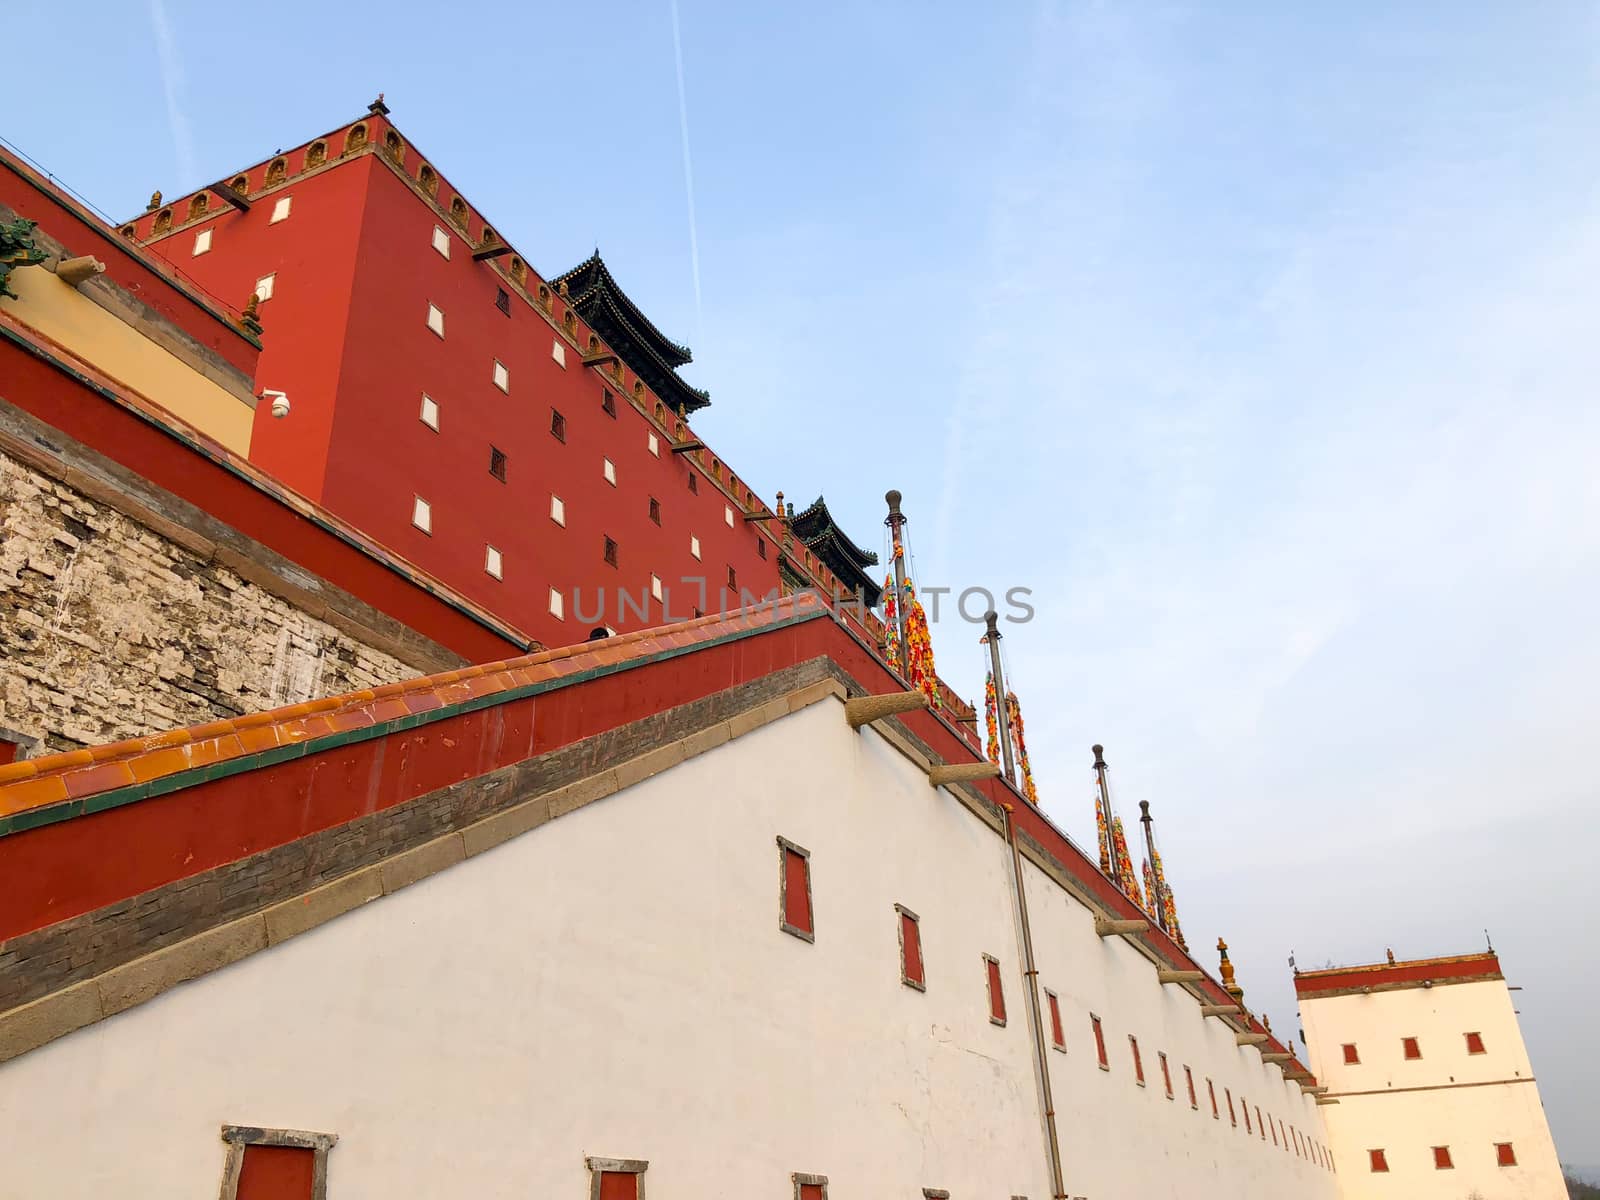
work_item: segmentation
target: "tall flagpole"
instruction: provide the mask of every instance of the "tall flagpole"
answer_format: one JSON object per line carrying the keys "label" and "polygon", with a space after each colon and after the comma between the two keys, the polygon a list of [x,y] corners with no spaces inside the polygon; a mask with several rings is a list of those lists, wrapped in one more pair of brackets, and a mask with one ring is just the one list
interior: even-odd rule
{"label": "tall flagpole", "polygon": [[1105,818],[1111,877],[1115,882],[1122,879],[1122,866],[1113,834],[1114,828],[1114,820],[1106,777],[1107,765],[1103,757],[1103,746],[1097,744],[1092,747],[1094,755],[1094,765]]}
{"label": "tall flagpole", "polygon": [[992,675],[995,689],[999,736],[1006,778],[1015,785],[1016,779],[1012,741],[1006,699],[1006,688],[1001,661],[999,644],[1001,635],[997,627],[997,613],[991,609],[985,616],[987,630],[985,638],[989,648]]}
{"label": "tall flagpole", "polygon": [[896,630],[898,635],[899,659],[898,667],[902,676],[909,681],[909,651],[906,622],[906,577],[903,547],[902,529],[908,520],[901,510],[902,494],[897,490],[889,490],[885,497],[890,512],[885,522],[891,531],[893,564],[896,590],[895,603]]}

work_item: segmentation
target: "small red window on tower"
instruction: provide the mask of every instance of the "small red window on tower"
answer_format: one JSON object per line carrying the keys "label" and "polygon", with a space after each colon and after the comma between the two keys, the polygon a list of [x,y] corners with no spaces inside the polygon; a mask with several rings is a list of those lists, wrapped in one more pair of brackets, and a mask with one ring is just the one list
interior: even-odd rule
{"label": "small red window on tower", "polygon": [[1360,1060],[1358,1054],[1356,1044],[1344,1044],[1342,1048],[1343,1050],[1343,1060],[1345,1064],[1358,1064]]}
{"label": "small red window on tower", "polygon": [[925,991],[925,979],[920,938],[919,917],[910,910],[897,904],[896,909],[898,917],[902,974],[902,983],[919,991]]}
{"label": "small red window on tower", "polygon": [[1225,1098],[1230,1117],[1230,1123],[1233,1127],[1237,1127],[1238,1122],[1234,1106],[1231,1095],[1231,1089],[1225,1088]]}
{"label": "small red window on tower", "polygon": [[1240,1106],[1243,1113],[1244,1121],[1247,1135],[1254,1132],[1252,1126],[1249,1103],[1241,1096]]}
{"label": "small red window on tower", "polygon": [[550,432],[558,441],[566,442],[566,422],[563,414],[552,408],[550,423]]}
{"label": "small red window on tower", "polygon": [[1482,1054],[1486,1052],[1484,1042],[1481,1033],[1475,1032],[1467,1032],[1465,1036],[1468,1054]]}
{"label": "small red window on tower", "polygon": [[1174,1099],[1174,1093],[1167,1053],[1158,1051],[1159,1060],[1166,1098],[1170,1100]]}
{"label": "small red window on tower", "polygon": [[308,1148],[268,1145],[247,1145],[243,1149],[240,1171],[234,1194],[236,1200],[313,1200],[315,1151]]}
{"label": "small red window on tower", "polygon": [[591,1173],[590,1200],[639,1200],[641,1189],[641,1177],[648,1165],[645,1160],[624,1160],[590,1157],[585,1161]]}
{"label": "small red window on tower", "polygon": [[779,836],[777,840],[780,851],[780,926],[784,931],[809,942],[814,940],[813,915],[808,851]]}
{"label": "small red window on tower", "polygon": [[1271,1135],[1272,1142],[1275,1147],[1278,1143],[1278,1137],[1277,1128],[1270,1120],[1268,1123],[1268,1129]]}
{"label": "small red window on tower", "polygon": [[1265,1141],[1267,1134],[1266,1124],[1263,1120],[1260,1108],[1256,1105],[1256,1120],[1258,1133],[1262,1141]]}
{"label": "small red window on tower", "polygon": [[1006,1014],[1001,975],[998,961],[990,955],[984,955],[988,990],[991,1022],[1002,1027],[1006,1024]]}
{"label": "small red window on tower", "polygon": [[1417,1037],[1405,1037],[1402,1039],[1403,1045],[1403,1055],[1406,1060],[1417,1060],[1422,1058]]}
{"label": "small red window on tower", "polygon": [[0,736],[0,765],[5,765],[17,761],[20,747],[18,742]]}
{"label": "small red window on tower", "polygon": [[1449,1146],[1434,1146],[1433,1153],[1435,1168],[1439,1170],[1454,1169]]}
{"label": "small red window on tower", "polygon": [[1096,1046],[1097,1060],[1100,1069],[1109,1071],[1109,1066],[1101,1019],[1091,1013],[1091,1025]]}
{"label": "small red window on tower", "polygon": [[1502,1167],[1508,1167],[1518,1165],[1513,1145],[1509,1143],[1496,1143],[1497,1164]]}
{"label": "small red window on tower", "polygon": [[1385,1172],[1389,1170],[1386,1160],[1384,1149],[1369,1149],[1370,1167],[1372,1172]]}
{"label": "small red window on tower", "polygon": [[1220,1119],[1220,1111],[1217,1099],[1215,1095],[1214,1083],[1208,1076],[1207,1083],[1210,1105],[1212,1107],[1214,1119]]}
{"label": "small red window on tower", "polygon": [[1054,1048],[1064,1052],[1066,1048],[1064,1036],[1064,1031],[1058,997],[1052,992],[1045,990],[1050,1012],[1052,1043]]}
{"label": "small red window on tower", "polygon": [[1195,1084],[1191,1068],[1186,1065],[1184,1069],[1187,1091],[1190,1104],[1192,1109],[1198,1109],[1198,1102]]}
{"label": "small red window on tower", "polygon": [[827,1178],[822,1176],[795,1174],[794,1179],[794,1195],[793,1200],[827,1200]]}
{"label": "small red window on tower", "polygon": [[1145,1087],[1145,1081],[1139,1045],[1135,1036],[1130,1034],[1129,1039],[1137,1086]]}

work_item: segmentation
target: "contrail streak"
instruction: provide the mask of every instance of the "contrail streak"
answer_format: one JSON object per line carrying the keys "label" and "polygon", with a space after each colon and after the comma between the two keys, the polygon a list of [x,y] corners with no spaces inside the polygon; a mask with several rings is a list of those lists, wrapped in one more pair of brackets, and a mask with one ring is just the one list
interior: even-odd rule
{"label": "contrail streak", "polygon": [[181,176],[185,187],[193,183],[198,173],[192,135],[181,101],[183,77],[176,44],[167,17],[163,0],[150,0],[150,15],[155,38],[170,127]]}
{"label": "contrail streak", "polygon": [[703,318],[700,271],[692,168],[678,1],[670,0],[680,124],[681,144],[686,191],[692,275],[696,310],[696,341],[703,341]]}

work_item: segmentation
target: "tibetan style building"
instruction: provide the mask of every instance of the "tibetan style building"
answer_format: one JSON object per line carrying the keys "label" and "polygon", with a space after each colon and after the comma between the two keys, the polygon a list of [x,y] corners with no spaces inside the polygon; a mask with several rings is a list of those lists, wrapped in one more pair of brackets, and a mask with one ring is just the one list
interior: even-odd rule
{"label": "tibetan style building", "polygon": [[[674,1200],[702,1197],[1327,1200],[1434,1195],[1459,1178],[1487,1199],[1550,1199],[1551,1148],[1497,960],[1438,960],[1299,976],[1310,1064],[1246,1007],[1225,951],[1216,973],[1189,951],[1148,821],[1143,889],[1101,770],[1102,862],[1084,853],[1040,810],[994,629],[990,753],[971,709],[936,679],[927,625],[908,588],[882,595],[875,556],[843,532],[826,504],[772,506],[701,438],[710,398],[678,375],[690,355],[649,322],[597,256],[546,282],[393,123],[381,98],[361,118],[111,228],[20,160],[0,162],[0,1094],[0,1197],[286,1200],[462,1195]],[[891,493],[891,544],[901,562],[899,493]]]}

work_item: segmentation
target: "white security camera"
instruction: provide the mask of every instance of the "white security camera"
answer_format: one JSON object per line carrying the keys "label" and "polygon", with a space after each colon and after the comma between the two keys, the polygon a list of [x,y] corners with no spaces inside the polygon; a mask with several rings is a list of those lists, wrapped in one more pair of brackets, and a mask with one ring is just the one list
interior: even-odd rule
{"label": "white security camera", "polygon": [[280,390],[264,389],[261,393],[261,398],[271,400],[271,413],[274,418],[281,419],[287,416],[290,411],[290,402],[287,394]]}

